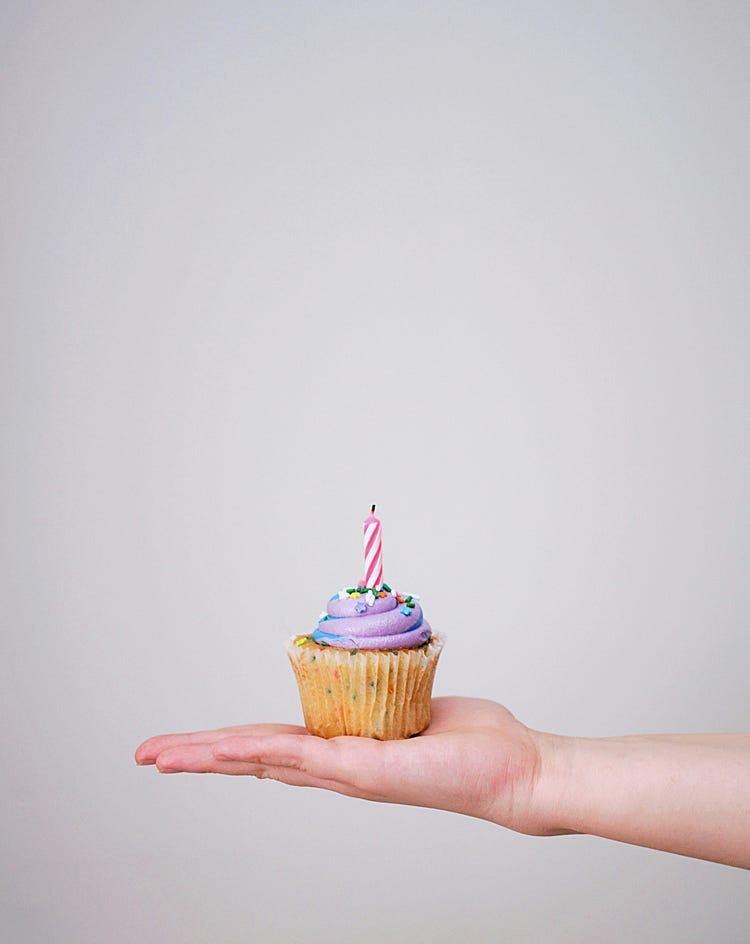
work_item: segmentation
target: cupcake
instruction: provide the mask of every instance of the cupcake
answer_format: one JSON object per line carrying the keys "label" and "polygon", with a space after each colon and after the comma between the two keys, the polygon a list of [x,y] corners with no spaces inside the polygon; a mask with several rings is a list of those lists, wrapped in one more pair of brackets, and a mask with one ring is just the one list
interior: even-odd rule
{"label": "cupcake", "polygon": [[382,551],[380,543],[380,522],[375,518],[373,505],[371,516],[365,522],[365,556],[367,577],[354,586],[343,589],[332,595],[313,633],[296,635],[288,639],[287,652],[297,680],[306,727],[312,734],[328,738],[340,735],[366,736],[382,740],[406,738],[419,733],[429,725],[432,686],[437,663],[445,640],[431,630],[417,596],[397,592],[382,580]]}

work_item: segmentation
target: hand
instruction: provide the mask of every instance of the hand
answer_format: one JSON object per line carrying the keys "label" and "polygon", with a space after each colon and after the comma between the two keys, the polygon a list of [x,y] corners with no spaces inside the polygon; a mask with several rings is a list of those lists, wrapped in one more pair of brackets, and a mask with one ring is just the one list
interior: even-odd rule
{"label": "hand", "polygon": [[385,741],[356,737],[336,737],[328,740],[310,735],[302,726],[257,724],[186,734],[163,735],[146,740],[135,753],[138,764],[155,764],[161,772],[221,773],[274,779],[292,785],[318,787],[365,799],[444,809],[490,820],[518,831],[534,834],[549,833],[534,805],[534,787],[541,768],[540,740],[537,735],[514,718],[507,709],[491,701],[471,698],[449,697],[433,699],[431,724],[421,735],[407,740]]}
{"label": "hand", "polygon": [[299,726],[262,724],[151,738],[137,749],[136,762],[156,765],[161,772],[210,772],[275,779],[288,784],[318,787],[365,799],[438,808],[475,816],[529,834],[587,833],[750,869],[750,734],[675,734],[601,738],[570,738],[530,730],[496,702],[453,697],[433,700],[431,726],[414,739],[384,742],[358,737],[318,738]]}

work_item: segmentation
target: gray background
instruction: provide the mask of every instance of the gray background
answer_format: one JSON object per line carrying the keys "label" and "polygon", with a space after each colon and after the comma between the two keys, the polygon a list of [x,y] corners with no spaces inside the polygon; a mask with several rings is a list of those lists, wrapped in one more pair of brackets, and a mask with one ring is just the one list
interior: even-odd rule
{"label": "gray background", "polygon": [[422,595],[428,618],[449,637],[435,690],[497,698],[538,729],[591,735],[748,729],[748,563],[750,440],[748,3],[3,3],[0,13],[2,168],[3,649],[2,664],[4,821],[2,891],[8,940],[35,942],[453,941],[648,942],[747,941],[750,923],[746,872],[585,837],[534,839],[443,812],[385,806],[243,778],[167,776],[133,766],[132,749],[149,734],[256,720],[300,720],[296,689],[281,646],[288,633],[310,629],[330,592],[361,576],[361,519],[375,500],[384,523],[386,578]]}

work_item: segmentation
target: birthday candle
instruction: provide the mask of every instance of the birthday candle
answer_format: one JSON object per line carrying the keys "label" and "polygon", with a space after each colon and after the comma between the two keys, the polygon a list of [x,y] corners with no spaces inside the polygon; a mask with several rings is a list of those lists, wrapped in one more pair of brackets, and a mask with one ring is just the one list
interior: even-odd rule
{"label": "birthday candle", "polygon": [[364,533],[365,579],[365,587],[374,588],[381,586],[383,576],[381,528],[381,521],[374,516],[375,505],[372,505],[371,514],[365,519],[363,527]]}

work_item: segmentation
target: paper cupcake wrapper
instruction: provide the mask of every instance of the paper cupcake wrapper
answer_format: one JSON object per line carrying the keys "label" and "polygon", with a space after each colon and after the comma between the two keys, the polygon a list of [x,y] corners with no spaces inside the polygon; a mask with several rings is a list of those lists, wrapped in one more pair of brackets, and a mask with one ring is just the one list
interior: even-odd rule
{"label": "paper cupcake wrapper", "polygon": [[297,680],[306,727],[312,734],[328,738],[341,735],[367,736],[382,740],[405,738],[418,733],[429,725],[432,687],[439,656],[444,644],[444,638],[434,634],[424,648],[395,650],[350,650],[319,646],[313,642],[297,645],[294,637],[287,642],[287,652]]}

